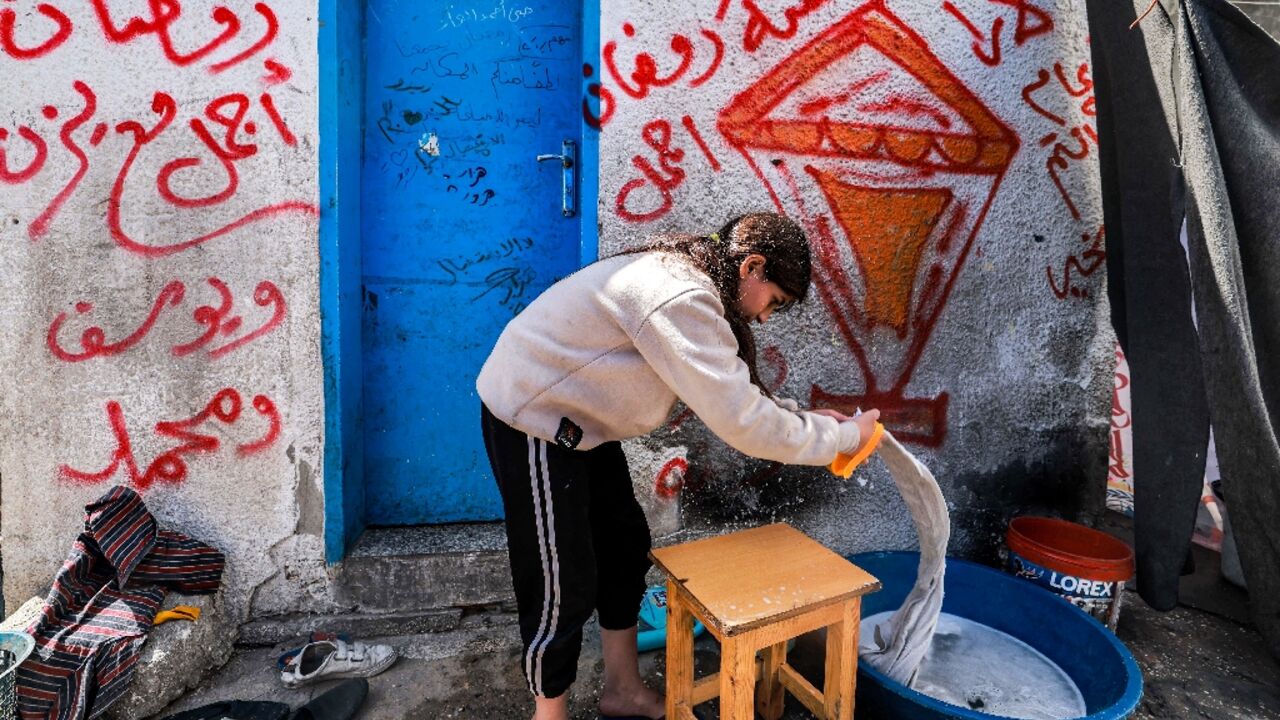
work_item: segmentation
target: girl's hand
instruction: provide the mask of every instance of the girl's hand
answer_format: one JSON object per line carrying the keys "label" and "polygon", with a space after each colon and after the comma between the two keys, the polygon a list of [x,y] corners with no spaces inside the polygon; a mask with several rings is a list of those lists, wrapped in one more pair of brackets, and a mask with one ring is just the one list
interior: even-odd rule
{"label": "girl's hand", "polygon": [[833,418],[840,422],[851,420],[853,418],[833,409],[825,408],[820,408],[808,411],[817,414]]}
{"label": "girl's hand", "polygon": [[870,409],[853,418],[859,429],[862,442],[865,443],[871,436],[874,430],[876,423],[880,417],[880,413],[878,409]]}

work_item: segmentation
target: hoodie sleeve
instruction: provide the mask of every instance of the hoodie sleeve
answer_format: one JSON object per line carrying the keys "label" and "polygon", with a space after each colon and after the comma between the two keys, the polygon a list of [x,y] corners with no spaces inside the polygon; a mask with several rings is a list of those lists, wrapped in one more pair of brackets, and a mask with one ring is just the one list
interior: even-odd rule
{"label": "hoodie sleeve", "polygon": [[773,399],[777,405],[785,410],[796,412],[800,411],[800,407],[798,401],[788,398],[783,398],[775,396]]}
{"label": "hoodie sleeve", "polygon": [[673,392],[721,439],[744,454],[784,463],[821,466],[832,462],[838,452],[853,450],[860,441],[856,424],[812,413],[787,411],[752,384],[747,364],[737,355],[738,345],[718,298],[705,288],[691,289],[669,300],[650,313],[636,331],[633,340],[638,351]]}

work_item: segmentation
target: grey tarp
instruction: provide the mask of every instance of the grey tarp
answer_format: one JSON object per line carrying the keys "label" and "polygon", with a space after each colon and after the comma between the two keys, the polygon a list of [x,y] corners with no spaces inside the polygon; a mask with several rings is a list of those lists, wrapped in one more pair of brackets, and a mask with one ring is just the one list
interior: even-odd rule
{"label": "grey tarp", "polygon": [[[1113,322],[1131,365],[1138,590],[1151,606],[1166,610],[1176,604],[1178,575],[1186,556],[1203,474],[1207,427],[1212,421],[1221,473],[1256,621],[1273,652],[1280,657],[1280,507],[1280,193],[1280,45],[1225,0],[1162,0],[1135,30],[1127,29],[1149,0],[1088,0]],[[1184,216],[1188,248],[1185,256],[1177,237]]]}

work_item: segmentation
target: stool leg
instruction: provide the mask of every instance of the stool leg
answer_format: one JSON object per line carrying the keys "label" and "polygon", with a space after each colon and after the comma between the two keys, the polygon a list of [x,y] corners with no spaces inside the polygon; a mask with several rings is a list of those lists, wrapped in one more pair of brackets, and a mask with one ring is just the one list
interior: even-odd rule
{"label": "stool leg", "polygon": [[787,643],[783,642],[764,648],[761,653],[763,659],[762,670],[757,698],[757,712],[766,720],[780,720],[784,707],[784,692],[779,675],[779,668],[786,661]]}
{"label": "stool leg", "polygon": [[720,697],[720,720],[754,720],[754,696],[756,680],[755,646],[751,644],[749,635],[724,638],[721,644]]}
{"label": "stool leg", "polygon": [[827,720],[852,720],[853,714],[856,678],[857,646],[859,634],[860,598],[855,598],[844,605],[841,620],[827,628],[825,679],[823,693]]}
{"label": "stool leg", "polygon": [[666,717],[674,720],[683,717],[678,708],[692,709],[692,698],[694,663],[693,634],[693,617],[675,582],[668,579],[667,587],[668,617],[666,635]]}

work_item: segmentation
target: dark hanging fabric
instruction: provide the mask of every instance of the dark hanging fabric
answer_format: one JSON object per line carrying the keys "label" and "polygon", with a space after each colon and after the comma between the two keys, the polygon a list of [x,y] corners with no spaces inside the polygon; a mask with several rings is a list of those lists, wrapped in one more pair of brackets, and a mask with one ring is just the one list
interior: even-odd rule
{"label": "dark hanging fabric", "polygon": [[1098,130],[1109,288],[1113,323],[1129,364],[1135,483],[1134,516],[1138,592],[1155,609],[1168,610],[1177,605],[1178,580],[1190,542],[1203,481],[1209,417],[1192,311],[1187,259],[1179,240],[1184,208],[1176,126],[1159,85],[1170,86],[1173,34],[1169,25],[1151,22],[1158,9],[1133,31],[1127,29],[1137,15],[1132,0],[1088,0]]}
{"label": "dark hanging fabric", "polygon": [[[1276,656],[1280,652],[1280,503],[1280,249],[1280,45],[1225,0],[1165,0],[1134,30],[1127,29],[1148,0],[1087,0],[1094,66],[1113,320],[1130,361],[1134,426],[1135,523],[1140,593],[1151,606],[1165,610],[1176,602],[1177,576],[1187,549],[1203,472],[1206,420],[1212,418],[1221,473],[1256,623]],[[1175,228],[1186,214],[1186,261]]]}

